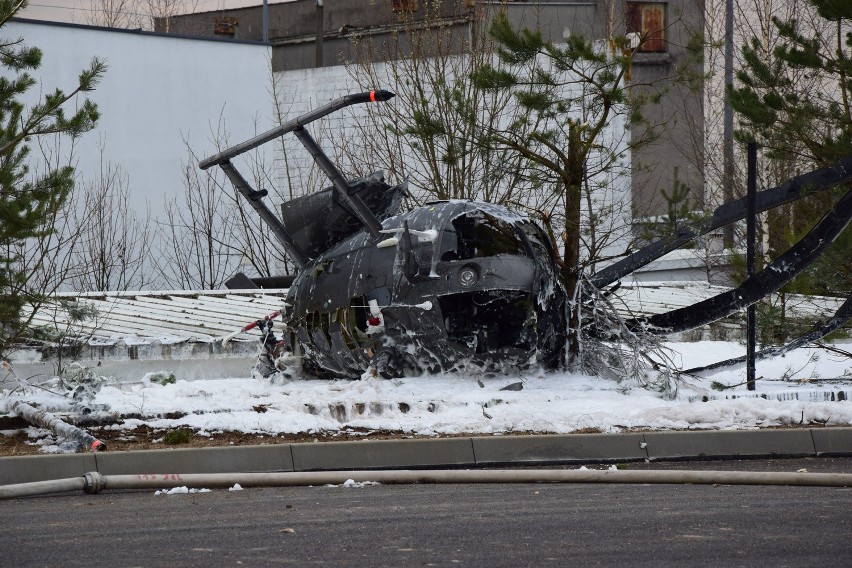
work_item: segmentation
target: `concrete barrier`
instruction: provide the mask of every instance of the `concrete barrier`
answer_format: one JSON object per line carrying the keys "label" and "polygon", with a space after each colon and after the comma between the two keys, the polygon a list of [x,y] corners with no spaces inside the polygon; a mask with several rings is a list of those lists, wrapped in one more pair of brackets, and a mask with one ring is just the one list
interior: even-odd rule
{"label": "concrete barrier", "polygon": [[649,459],[725,458],[786,456],[793,457],[812,456],[816,455],[810,430],[806,429],[780,429],[775,430],[723,431],[685,432],[648,432],[644,434]]}
{"label": "concrete barrier", "polygon": [[34,482],[75,477],[81,477],[86,473],[97,469],[95,453],[80,454],[47,455],[33,456],[14,456],[0,459],[0,485]]}
{"label": "concrete barrier", "polygon": [[104,452],[96,454],[98,472],[106,475],[131,474],[192,473],[262,472],[267,471],[293,471],[293,462],[289,444],[275,444],[277,445],[172,449],[121,452]]}
{"label": "concrete barrier", "polygon": [[542,463],[547,462],[562,463],[600,461],[633,461],[647,458],[648,454],[643,445],[644,439],[642,434],[597,434],[476,437],[472,439],[476,464]]}
{"label": "concrete barrier", "polygon": [[359,441],[155,450],[13,457],[0,458],[0,485],[76,477],[92,471],[107,475],[136,474],[167,474],[378,469],[456,468],[496,465],[558,463],[596,463],[617,461],[745,458],[764,457],[852,456],[852,428],[822,428],[739,431],[660,432],[613,434],[540,435],[443,438],[438,439]]}
{"label": "concrete barrier", "polygon": [[852,428],[823,428],[821,429],[811,429],[815,450],[817,455],[833,456],[852,455]]}
{"label": "concrete barrier", "polygon": [[292,444],[294,470],[299,471],[386,468],[415,468],[445,466],[469,466],[476,465],[470,438],[443,438],[423,440],[393,440],[346,442],[330,442],[306,444]]}

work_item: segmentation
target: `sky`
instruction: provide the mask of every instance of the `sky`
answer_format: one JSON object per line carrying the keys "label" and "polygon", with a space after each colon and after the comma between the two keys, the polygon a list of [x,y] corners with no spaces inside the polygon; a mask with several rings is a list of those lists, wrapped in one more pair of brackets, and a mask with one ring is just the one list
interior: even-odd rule
{"label": "sky", "polygon": [[[561,434],[579,431],[620,432],[635,430],[735,430],[791,426],[852,426],[852,401],[836,396],[839,391],[849,392],[852,381],[852,361],[845,355],[821,349],[797,349],[783,357],[758,362],[757,391],[746,391],[743,365],[684,379],[673,399],[628,380],[620,381],[571,373],[539,372],[501,376],[435,375],[389,380],[369,376],[343,380],[307,380],[279,377],[271,379],[249,378],[248,370],[241,378],[185,380],[163,385],[151,373],[126,381],[105,380],[97,393],[85,403],[99,412],[135,415],[116,429],[146,426],[158,429],[189,427],[202,436],[222,431],[238,431],[272,437],[284,433],[389,431],[422,436],[460,435],[488,435],[531,432]],[[677,364],[686,369],[742,354],[745,348],[736,342],[668,343]],[[68,411],[71,400],[50,393],[51,385],[23,392],[8,380],[0,383],[0,413],[19,397],[52,412]],[[30,435],[46,454],[60,451],[47,430],[30,429]],[[842,351],[852,351],[852,342],[848,340],[835,345]],[[719,384],[731,387],[718,391]]]}
{"label": "sky", "polygon": [[[87,24],[91,23],[91,16],[98,3],[98,0],[32,0],[26,9],[21,13],[20,17],[40,20]],[[263,0],[173,0],[186,8],[180,12],[201,12],[261,5]],[[143,7],[147,0],[138,0],[136,11],[140,13],[146,13]],[[292,1],[294,0],[269,0],[269,4]],[[164,0],[153,0],[161,2]]]}

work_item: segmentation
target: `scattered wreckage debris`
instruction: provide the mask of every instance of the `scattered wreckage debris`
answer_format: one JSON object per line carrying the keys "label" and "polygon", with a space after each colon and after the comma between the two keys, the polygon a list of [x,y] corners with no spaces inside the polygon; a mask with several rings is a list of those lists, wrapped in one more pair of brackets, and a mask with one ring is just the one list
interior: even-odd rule
{"label": "scattered wreckage debris", "polygon": [[[542,229],[529,219],[496,205],[470,201],[438,201],[399,213],[408,184],[389,186],[380,172],[348,182],[307,131],[305,125],[353,104],[389,101],[395,94],[380,90],[342,97],[198,163],[203,170],[218,165],[252,208],[261,216],[297,268],[281,316],[284,337],[276,339],[271,317],[248,325],[264,330],[264,352],[256,370],[268,376],[288,361],[316,377],[356,377],[367,373],[391,378],[425,372],[481,370],[486,372],[533,367],[555,368],[562,362],[567,334],[567,294],[558,272],[554,247]],[[846,227],[852,217],[852,194],[850,190],[800,242],[736,289],[684,308],[626,322],[629,329],[661,335],[700,327],[747,307],[779,288],[812,263]],[[230,160],[287,133],[295,134],[333,184],[330,188],[283,203],[280,219],[262,201],[269,191],[253,189]],[[608,295],[606,288],[628,274],[701,235],[746,217],[745,198],[719,206],[706,221],[693,227],[684,226],[589,277],[584,284]],[[834,165],[798,176],[783,185],[757,193],[758,213],[852,180],[852,155]],[[260,287],[283,279],[251,279],[240,273],[227,283],[235,287]],[[607,338],[607,329],[588,329],[591,334]]]}
{"label": "scattered wreckage debris", "polygon": [[[845,229],[852,218],[852,189],[841,198],[804,237],[761,271],[745,281],[738,287],[693,305],[645,318],[638,318],[628,323],[634,328],[642,328],[652,333],[668,334],[697,328],[730,315],[756,302],[777,290],[810,265]],[[618,282],[621,278],[697,238],[731,223],[743,220],[747,215],[746,197],[719,206],[705,221],[694,226],[680,226],[669,236],[661,238],[596,273],[588,279],[591,286],[601,289]],[[852,182],[852,155],[832,165],[797,176],[778,186],[758,192],[756,196],[756,209],[758,213],[795,201],[806,196]],[[846,302],[826,326],[818,327],[825,332],[817,338],[809,331],[810,341],[823,337],[846,323],[852,313]]]}
{"label": "scattered wreckage debris", "polygon": [[665,333],[669,333],[693,329],[732,314],[755,303],[769,294],[773,293],[810,265],[840,234],[852,219],[852,189],[838,201],[804,237],[755,275],[747,279],[738,287],[688,307],[653,316],[636,322],[652,330],[657,329]]}
{"label": "scattered wreckage debris", "polygon": [[[743,220],[747,216],[746,197],[719,206],[708,219],[694,226],[681,225],[669,236],[663,237],[618,261],[602,269],[590,277],[590,283],[597,288],[603,288],[617,281],[627,275],[688,243],[696,238],[735,222]],[[776,187],[757,192],[756,197],[756,212],[761,213],[778,206],[790,203],[813,193],[828,190],[839,185],[852,181],[852,155],[832,165],[797,176]]]}

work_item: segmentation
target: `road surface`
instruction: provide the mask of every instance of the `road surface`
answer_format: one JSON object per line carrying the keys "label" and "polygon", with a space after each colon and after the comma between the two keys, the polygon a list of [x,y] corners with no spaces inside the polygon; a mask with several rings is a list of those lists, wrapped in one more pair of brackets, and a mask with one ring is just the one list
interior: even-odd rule
{"label": "road surface", "polygon": [[[296,566],[712,566],[833,567],[852,566],[852,488],[776,487],[759,486],[490,484],[486,485],[421,485],[399,486],[265,488],[176,495],[155,495],[153,491],[107,491],[93,496],[79,493],[0,501],[0,566]],[[813,459],[793,460],[658,464],[632,464],[627,467],[663,469],[681,468],[770,471],[852,472],[852,459]]]}

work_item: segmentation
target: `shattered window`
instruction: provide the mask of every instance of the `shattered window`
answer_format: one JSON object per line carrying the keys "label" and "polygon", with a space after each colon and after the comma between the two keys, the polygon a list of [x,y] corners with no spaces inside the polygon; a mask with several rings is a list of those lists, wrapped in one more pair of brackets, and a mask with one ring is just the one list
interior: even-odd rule
{"label": "shattered window", "polygon": [[370,316],[366,298],[361,296],[351,298],[350,306],[346,314],[346,318],[345,323],[347,328],[354,330],[356,329],[362,332],[367,332],[367,321]]}
{"label": "shattered window", "polygon": [[523,231],[534,250],[534,254],[540,255],[544,258],[549,259],[553,259],[553,253],[550,240],[541,228],[536,224],[527,221],[520,225]]}
{"label": "shattered window", "polygon": [[525,254],[524,246],[515,229],[511,224],[481,212],[474,212],[457,218],[451,222],[455,231],[455,235],[446,230],[442,242],[442,249],[441,260],[448,261],[493,256],[500,254]]}

